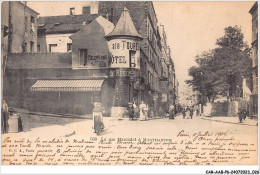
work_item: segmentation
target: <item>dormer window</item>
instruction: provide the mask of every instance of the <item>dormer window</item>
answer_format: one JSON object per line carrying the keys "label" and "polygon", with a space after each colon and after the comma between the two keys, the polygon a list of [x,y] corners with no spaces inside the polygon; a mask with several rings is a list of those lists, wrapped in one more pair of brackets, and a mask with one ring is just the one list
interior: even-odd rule
{"label": "dormer window", "polygon": [[90,14],[90,6],[85,6],[87,7],[83,7],[82,10],[82,14]]}
{"label": "dormer window", "polygon": [[79,49],[79,65],[82,66],[86,66],[87,64],[87,52],[88,54],[87,49]]}
{"label": "dormer window", "polygon": [[73,7],[74,8],[70,8],[70,15],[75,15],[75,8]]}

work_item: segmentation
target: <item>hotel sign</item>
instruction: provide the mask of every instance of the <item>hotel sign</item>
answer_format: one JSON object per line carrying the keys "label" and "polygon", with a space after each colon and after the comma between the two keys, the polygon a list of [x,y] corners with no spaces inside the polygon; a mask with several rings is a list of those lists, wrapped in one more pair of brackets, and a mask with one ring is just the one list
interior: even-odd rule
{"label": "hotel sign", "polygon": [[136,40],[124,39],[115,39],[108,41],[110,55],[109,58],[109,63],[108,63],[110,68],[133,68],[140,69],[140,42]]}

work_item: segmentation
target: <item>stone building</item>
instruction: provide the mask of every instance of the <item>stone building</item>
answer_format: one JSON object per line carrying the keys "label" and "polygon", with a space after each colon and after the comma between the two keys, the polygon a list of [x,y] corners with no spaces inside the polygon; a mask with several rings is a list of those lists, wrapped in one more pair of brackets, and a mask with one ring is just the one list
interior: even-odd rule
{"label": "stone building", "polygon": [[252,94],[253,106],[253,116],[256,117],[257,117],[258,113],[258,2],[255,2],[255,3],[249,12],[252,16],[252,66],[253,70],[252,74],[253,80],[253,90]]}
{"label": "stone building", "polygon": [[[3,84],[6,67],[9,54],[14,53],[21,53],[26,52],[35,53],[37,46],[36,47],[37,39],[37,16],[40,14],[30,8],[24,3],[17,1],[5,1],[1,3],[1,62],[1,83]],[[0,91],[3,98],[3,86]]]}
{"label": "stone building", "polygon": [[[134,24],[137,31],[143,38],[141,42],[140,52],[141,78],[141,98],[148,104],[156,109],[159,107],[162,99],[165,99],[165,95],[161,92],[161,85],[160,81],[165,79],[162,75],[162,65],[163,67],[162,58],[162,47],[161,40],[164,36],[160,34],[160,29],[158,26],[158,20],[152,2],[145,1],[135,2],[127,1],[121,2],[99,2],[99,13],[106,14],[108,19],[115,24],[117,22],[124,7],[127,7]],[[173,63],[170,57],[170,53],[168,53],[167,62],[168,69],[168,74],[172,75],[174,70],[173,67]],[[171,78],[167,85],[168,86],[167,91],[173,91],[173,78]],[[164,47],[168,47],[165,44]]]}
{"label": "stone building", "polygon": [[27,6],[26,3],[23,3],[19,1],[12,1],[8,2],[6,1],[2,3],[2,12],[1,17],[2,21],[2,25],[5,25],[8,31],[8,42],[6,39],[2,40],[3,44],[7,45],[7,52],[10,53],[19,53],[26,52],[35,53],[37,50],[37,16],[40,14],[35,11]]}
{"label": "stone building", "polygon": [[[149,105],[150,109],[157,110],[164,102],[166,110],[169,103],[175,104],[175,81],[174,64],[171,57],[170,49],[167,45],[165,31],[161,32],[158,23],[152,2],[98,2],[98,14],[78,14],[72,15],[40,17],[38,20],[38,33],[37,50],[40,54],[11,54],[7,64],[7,76],[12,77],[17,75],[17,79],[6,79],[5,87],[5,94],[8,98],[8,103],[14,106],[27,108],[31,110],[60,113],[92,113],[93,102],[98,101],[102,102],[108,115],[123,116],[126,110],[127,103],[135,100],[138,104],[142,100]],[[18,90],[12,87],[22,87]],[[111,114],[112,107],[114,113],[115,114]],[[162,86],[166,86],[163,91]]]}
{"label": "stone building", "polygon": [[[39,111],[55,113],[80,114],[87,114],[92,113],[93,103],[97,101],[102,102],[105,109],[105,113],[109,116],[111,105],[107,103],[109,99],[108,94],[113,95],[113,93],[108,92],[108,69],[101,69],[107,66],[109,53],[105,36],[113,30],[114,26],[112,23],[100,16],[89,24],[84,26],[81,30],[71,36],[74,46],[72,52],[68,53],[41,53],[33,54],[29,53],[19,54],[10,54],[8,57],[6,75],[4,86],[4,95],[6,96],[7,102],[11,106],[25,108],[34,111]],[[95,37],[94,43],[93,42],[93,37]]]}

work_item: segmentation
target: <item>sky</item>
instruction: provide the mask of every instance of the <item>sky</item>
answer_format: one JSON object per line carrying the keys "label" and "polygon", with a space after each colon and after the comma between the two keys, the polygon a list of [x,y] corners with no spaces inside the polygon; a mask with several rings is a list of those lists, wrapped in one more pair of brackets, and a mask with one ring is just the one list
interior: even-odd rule
{"label": "sky", "polygon": [[188,75],[188,69],[192,66],[196,65],[195,60],[195,56],[200,54],[204,51],[207,51],[216,47],[216,40],[224,35],[224,28],[230,26],[240,26],[246,40],[250,46],[252,39],[251,16],[249,12],[255,1],[241,1],[207,2],[162,2],[158,1],[153,3],[159,23],[164,24],[167,37],[167,42],[171,49],[173,59],[175,66],[176,76],[181,86],[183,86],[184,81],[191,78]]}
{"label": "sky", "polygon": [[[167,37],[167,42],[171,49],[172,58],[175,65],[176,76],[180,84],[180,92],[183,88],[181,87],[188,87],[184,84],[185,80],[192,78],[188,76],[188,69],[192,66],[196,65],[195,60],[195,56],[200,54],[204,51],[207,51],[216,47],[216,40],[224,35],[224,28],[230,26],[239,26],[244,34],[246,40],[250,46],[252,38],[251,20],[251,16],[248,12],[253,5],[255,1],[229,1],[209,2],[205,1],[198,2],[190,1],[192,2],[184,1],[154,1],[154,6],[158,21],[158,25],[160,24],[164,25]],[[28,5],[37,11],[42,15],[46,15],[50,16],[59,6],[61,8],[53,15],[60,15],[64,10],[68,11],[66,7],[70,6],[76,2],[59,3],[55,2],[41,2],[41,5],[32,2],[28,2]]]}

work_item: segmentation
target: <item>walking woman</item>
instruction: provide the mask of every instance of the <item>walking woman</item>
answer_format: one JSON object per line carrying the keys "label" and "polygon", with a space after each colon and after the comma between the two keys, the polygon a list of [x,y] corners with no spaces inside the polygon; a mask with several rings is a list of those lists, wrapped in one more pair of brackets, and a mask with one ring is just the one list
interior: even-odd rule
{"label": "walking woman", "polygon": [[169,119],[174,119],[174,106],[172,105],[170,105],[169,110]]}
{"label": "walking woman", "polygon": [[97,135],[101,135],[99,134],[103,131],[101,130],[104,129],[103,118],[102,112],[103,112],[102,104],[98,102],[97,102],[95,103],[94,104],[93,115],[94,127],[93,125],[94,131],[94,133],[97,133]]}
{"label": "walking woman", "polygon": [[145,109],[146,111],[146,106],[142,100],[140,106],[139,104],[140,114],[140,121],[145,121],[146,119],[146,114],[144,113],[146,113]]}
{"label": "walking woman", "polygon": [[138,107],[134,101],[133,105],[134,111],[134,118],[138,118],[139,116],[139,111]]}

